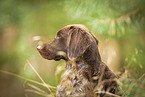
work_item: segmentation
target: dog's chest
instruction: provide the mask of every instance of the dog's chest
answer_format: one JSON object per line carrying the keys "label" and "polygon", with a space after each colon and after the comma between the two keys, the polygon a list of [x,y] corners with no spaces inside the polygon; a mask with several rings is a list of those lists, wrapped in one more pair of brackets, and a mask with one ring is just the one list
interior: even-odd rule
{"label": "dog's chest", "polygon": [[87,78],[86,79],[80,71],[76,71],[71,68],[68,69],[67,68],[64,74],[63,74],[61,83],[58,87],[57,93],[56,96],[59,97],[71,97],[69,96],[76,97],[87,97],[85,96],[89,94],[90,97],[90,93],[93,97],[93,92],[92,94],[93,88],[93,83],[90,83]]}

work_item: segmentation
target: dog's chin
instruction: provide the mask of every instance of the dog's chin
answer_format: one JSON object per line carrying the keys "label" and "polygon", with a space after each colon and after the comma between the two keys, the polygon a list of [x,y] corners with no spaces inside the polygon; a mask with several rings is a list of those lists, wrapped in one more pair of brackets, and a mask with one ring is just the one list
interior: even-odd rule
{"label": "dog's chin", "polygon": [[55,61],[59,61],[61,59],[54,59]]}
{"label": "dog's chin", "polygon": [[62,59],[66,60],[65,59],[63,56],[59,56],[59,55],[55,57],[54,56],[53,60],[58,61]]}
{"label": "dog's chin", "polygon": [[54,57],[48,56],[50,57],[43,55],[42,57],[48,60],[53,60],[58,61],[62,59],[65,59],[61,56],[52,56]]}

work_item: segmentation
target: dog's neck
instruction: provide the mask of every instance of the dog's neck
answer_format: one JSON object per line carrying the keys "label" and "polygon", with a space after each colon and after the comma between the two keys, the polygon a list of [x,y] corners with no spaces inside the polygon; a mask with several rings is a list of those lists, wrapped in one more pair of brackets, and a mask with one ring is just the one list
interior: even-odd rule
{"label": "dog's neck", "polygon": [[63,75],[62,77],[62,81],[58,88],[57,94],[61,94],[61,96],[65,96],[66,97],[70,96],[79,97],[79,96],[84,97],[88,97],[91,95],[89,94],[88,96],[87,92],[91,92],[92,97],[93,97],[94,93],[93,91],[94,87],[94,83],[90,82],[88,78],[85,77],[85,71],[87,71],[89,67],[88,68],[87,64],[84,64],[84,62],[79,61],[79,63],[70,61],[66,61],[66,70]]}
{"label": "dog's neck", "polygon": [[66,61],[66,68],[65,66],[66,70],[66,73],[70,71],[74,73],[76,77],[76,78],[80,76],[80,75],[91,81],[92,81],[92,77],[98,75],[100,75],[102,71],[102,67],[100,64],[99,67],[97,67],[96,69],[95,64],[91,65],[87,63],[83,60],[80,58],[76,59],[78,60],[73,61],[69,60],[70,61]]}

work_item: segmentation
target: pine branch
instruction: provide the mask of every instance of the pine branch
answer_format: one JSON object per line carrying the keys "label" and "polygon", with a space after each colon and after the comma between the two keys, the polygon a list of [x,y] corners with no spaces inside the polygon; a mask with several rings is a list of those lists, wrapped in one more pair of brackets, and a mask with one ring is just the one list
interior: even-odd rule
{"label": "pine branch", "polygon": [[113,18],[103,19],[96,20],[99,21],[101,23],[112,22],[123,21],[127,19],[132,15],[137,13],[139,10],[140,9],[135,9],[137,10],[134,10],[124,15],[117,18]]}

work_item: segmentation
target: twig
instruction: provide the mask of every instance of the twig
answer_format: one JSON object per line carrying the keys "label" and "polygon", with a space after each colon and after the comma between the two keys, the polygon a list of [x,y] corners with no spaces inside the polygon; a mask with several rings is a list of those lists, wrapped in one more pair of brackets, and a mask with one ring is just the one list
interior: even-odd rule
{"label": "twig", "polygon": [[34,85],[28,83],[27,85],[40,92],[44,94],[48,95],[48,93],[39,88]]}
{"label": "twig", "polygon": [[[31,79],[18,75],[7,71],[1,70],[0,71],[0,72],[10,75],[23,79],[28,81],[39,85],[44,86],[44,84]],[[52,88],[56,88],[57,87],[51,86],[47,84],[48,87]]]}
{"label": "twig", "polygon": [[46,87],[50,92],[53,96],[54,96],[50,88],[49,87],[44,81],[39,74],[32,65],[28,60],[27,61],[29,65],[33,70],[42,82],[44,87]]}
{"label": "twig", "polygon": [[105,71],[106,66],[102,64],[103,67],[101,77],[100,75],[97,87],[95,87],[94,91],[99,90],[97,89],[101,86],[101,82]]}
{"label": "twig", "polygon": [[142,79],[145,75],[145,72],[136,82],[132,83],[131,84],[128,90],[128,95],[129,95],[133,87],[133,85],[134,87],[136,83]]}
{"label": "twig", "polygon": [[110,93],[110,92],[103,91],[99,91],[95,93],[98,94],[103,93],[116,97],[122,97],[115,94]]}
{"label": "twig", "polygon": [[124,96],[127,97],[127,96],[123,89],[121,89],[123,88],[119,86],[119,87],[123,92]]}
{"label": "twig", "polygon": [[30,92],[34,93],[47,97],[49,96],[49,94],[45,94],[38,91],[29,89],[25,89],[26,92]]}

